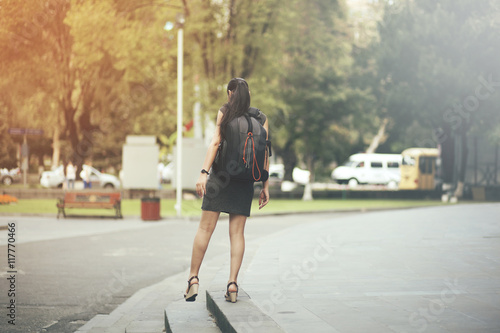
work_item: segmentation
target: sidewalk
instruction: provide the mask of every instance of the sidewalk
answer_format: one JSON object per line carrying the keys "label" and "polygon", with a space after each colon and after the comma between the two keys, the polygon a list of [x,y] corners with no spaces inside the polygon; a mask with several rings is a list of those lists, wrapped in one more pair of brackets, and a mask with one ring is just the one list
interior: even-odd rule
{"label": "sidewalk", "polygon": [[[111,314],[120,313],[122,319],[133,316],[136,322],[120,326],[93,326],[97,319],[90,322],[78,332],[123,332],[160,333],[162,329],[160,299],[171,300],[164,304],[169,332],[191,332],[193,321],[197,324],[196,332],[219,332],[213,323],[215,319],[223,332],[464,332],[500,332],[500,266],[498,261],[500,229],[500,204],[492,203],[371,212],[332,218],[319,222],[301,224],[247,244],[247,250],[240,277],[240,298],[236,304],[227,303],[222,299],[228,271],[227,256],[222,256],[203,266],[200,278],[201,291],[196,303],[185,303],[179,290],[184,287],[187,272],[148,289],[147,294],[156,296],[158,301],[141,303],[130,299]],[[154,314],[154,326],[141,325],[141,313]],[[207,291],[207,301],[216,319],[205,308],[205,291]],[[132,308],[127,316],[125,308]]]}
{"label": "sidewalk", "polygon": [[[252,300],[286,332],[500,332],[500,266],[498,261],[500,229],[500,204],[483,204],[369,213],[342,218],[338,220],[298,226],[273,237],[261,244],[245,274],[242,286]],[[253,318],[248,324],[256,332],[263,332]]]}

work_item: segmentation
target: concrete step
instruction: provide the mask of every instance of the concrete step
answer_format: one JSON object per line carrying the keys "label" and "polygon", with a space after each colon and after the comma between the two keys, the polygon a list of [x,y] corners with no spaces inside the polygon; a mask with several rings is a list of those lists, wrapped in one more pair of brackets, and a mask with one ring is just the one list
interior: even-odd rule
{"label": "concrete step", "polygon": [[195,302],[187,302],[183,299],[169,304],[165,310],[165,327],[167,333],[181,333],[186,332],[209,333],[220,333],[221,331],[217,326],[216,322],[207,309],[205,295],[203,294],[199,294]]}
{"label": "concrete step", "polygon": [[276,322],[255,305],[246,292],[241,287],[238,294],[238,298],[236,303],[227,302],[224,296],[225,290],[213,290],[207,291],[206,296],[207,307],[210,312],[215,318],[218,325],[222,332],[227,333],[263,332],[270,333],[280,333],[284,332]]}
{"label": "concrete step", "polygon": [[148,293],[140,292],[126,302],[110,314],[104,315],[98,315],[93,318],[83,326],[78,329],[75,333],[162,333],[164,328],[164,322],[162,319],[160,310],[164,305],[164,301],[153,293]]}
{"label": "concrete step", "polygon": [[258,332],[275,333],[284,331],[251,300],[249,296],[242,287],[245,285],[245,278],[246,272],[261,244],[268,237],[264,237],[246,244],[245,257],[240,272],[238,280],[240,284],[237,303],[231,303],[226,301],[224,296],[226,289],[230,267],[230,261],[226,260],[221,263],[210,284],[206,292],[206,302],[207,308],[214,318],[219,328],[223,332],[237,332],[242,333],[253,332]]}
{"label": "concrete step", "polygon": [[[140,290],[112,312],[106,315],[97,315],[75,332],[78,333],[135,333],[190,332],[215,333],[226,332],[225,327],[233,325],[238,332],[282,332],[282,330],[276,330],[277,324],[273,322],[249,299],[244,290],[240,288],[238,302],[234,304],[225,302],[224,295],[229,269],[229,251],[204,262],[201,272],[200,293],[195,302],[185,302],[182,296],[184,292],[189,271],[188,270],[170,277],[155,285]],[[244,281],[245,270],[251,262],[254,254],[262,240],[248,242],[240,277]],[[216,304],[209,306],[215,313],[217,308],[223,315],[218,315],[227,319],[220,319],[211,315],[207,309],[207,299]],[[216,319],[225,326],[218,327]],[[230,306],[226,311],[225,306]],[[208,294],[206,289],[211,290]],[[224,323],[229,321],[230,325]]]}
{"label": "concrete step", "polygon": [[[193,305],[194,312],[201,316],[202,320],[207,320],[210,315],[206,309],[204,285],[206,287],[226,261],[228,254],[224,253],[223,255],[219,255],[204,263],[200,285],[200,294],[195,302],[186,302],[182,296],[185,289],[187,277],[189,273],[187,270],[175,275],[171,276],[156,284],[145,288],[138,291],[112,312],[108,315],[97,315],[79,329],[74,333],[161,333],[166,331],[166,317],[165,307],[172,307],[172,314],[168,313],[169,323],[173,323],[175,318],[174,310],[183,306]],[[177,330],[177,332],[198,332],[195,330]],[[206,331],[210,333],[214,332],[221,333],[215,326],[216,330]],[[204,310],[204,315],[199,314]],[[196,309],[201,308],[200,312]]]}
{"label": "concrete step", "polygon": [[97,315],[84,325],[78,329],[75,333],[160,333],[164,332],[164,320],[162,308],[171,301],[178,299],[180,292],[177,288],[184,285],[185,275],[184,271],[183,273],[170,277],[159,283],[149,287],[139,290],[131,297],[112,312],[106,315]]}
{"label": "concrete step", "polygon": [[160,333],[164,332],[164,322],[156,320],[138,320],[131,322],[127,327],[126,326],[125,333]]}

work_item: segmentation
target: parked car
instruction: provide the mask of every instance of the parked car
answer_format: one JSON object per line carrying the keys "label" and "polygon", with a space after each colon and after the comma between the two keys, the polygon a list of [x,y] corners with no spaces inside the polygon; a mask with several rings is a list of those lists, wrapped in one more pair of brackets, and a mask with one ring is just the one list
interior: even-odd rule
{"label": "parked car", "polygon": [[[305,170],[295,167],[292,173],[293,182],[283,180],[285,171],[283,164],[271,164],[269,167],[269,185],[270,189],[279,190],[282,192],[291,192],[298,188],[303,189],[305,185],[309,182],[310,174],[309,170]],[[262,182],[256,182],[254,186],[255,193],[257,196],[262,188]]]}
{"label": "parked car", "polygon": [[368,154],[363,153],[351,155],[344,164],[334,169],[331,176],[338,184],[347,184],[351,187],[355,187],[359,184],[384,184],[391,188],[397,188],[401,178],[400,170],[400,166],[402,162],[402,155],[398,154]]}
{"label": "parked car", "polygon": [[[116,176],[110,174],[102,173],[92,167],[87,165],[83,165],[83,168],[88,168],[91,172],[90,181],[91,179],[92,188],[120,188],[121,184],[119,180]],[[60,166],[54,170],[43,172],[40,179],[40,183],[43,187],[48,188],[62,188],[65,181],[65,178],[63,166]]]}
{"label": "parked car", "polygon": [[4,169],[0,169],[0,180],[1,184],[8,186],[16,182],[20,182],[22,177],[21,176],[21,172],[19,168],[17,168],[9,170],[6,168],[2,168]]}
{"label": "parked car", "polygon": [[[292,175],[293,181],[300,184],[304,185],[308,183],[309,181],[310,176],[310,172],[308,170],[304,170],[297,167],[296,166],[293,170]],[[270,179],[275,178],[279,179],[280,181],[283,180],[284,174],[284,165],[282,164],[270,164],[269,169]]]}

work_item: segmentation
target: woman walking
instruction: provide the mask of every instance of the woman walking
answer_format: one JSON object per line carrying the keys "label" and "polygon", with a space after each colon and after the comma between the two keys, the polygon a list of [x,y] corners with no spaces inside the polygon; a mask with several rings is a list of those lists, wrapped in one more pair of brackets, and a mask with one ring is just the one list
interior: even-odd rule
{"label": "woman walking", "polygon": [[[226,173],[208,173],[215,159],[219,145],[226,138],[225,131],[231,120],[248,114],[250,106],[250,92],[247,82],[240,78],[234,78],[228,82],[227,90],[228,102],[220,108],[217,117],[217,127],[207,152],[199,178],[196,185],[196,189],[199,196],[203,197],[201,220],[194,241],[192,253],[190,273],[185,297],[186,301],[194,301],[198,293],[199,280],[198,275],[205,253],[221,212],[229,213],[230,257],[230,271],[226,295],[226,300],[235,303],[238,291],[237,277],[242,263],[245,248],[244,229],[247,218],[250,214],[251,205],[254,191],[253,182],[228,178]],[[259,198],[259,209],[263,208],[269,201],[269,190],[268,181],[265,180]],[[268,137],[268,123],[267,118],[264,114],[259,112],[257,119],[263,126]],[[268,159],[266,158],[264,174],[269,170]],[[268,152],[266,147],[266,157],[268,156]]]}
{"label": "woman walking", "polygon": [[66,171],[67,189],[74,189],[74,186],[76,178],[76,168],[73,164],[72,161],[69,161],[67,167],[66,166]]}

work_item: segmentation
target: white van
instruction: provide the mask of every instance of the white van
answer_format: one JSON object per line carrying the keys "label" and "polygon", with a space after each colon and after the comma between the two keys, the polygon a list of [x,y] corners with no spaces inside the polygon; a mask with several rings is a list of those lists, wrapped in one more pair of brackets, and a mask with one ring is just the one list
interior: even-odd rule
{"label": "white van", "polygon": [[355,187],[359,184],[384,184],[393,189],[397,188],[401,178],[400,170],[399,168],[402,162],[402,155],[398,154],[371,154],[362,153],[352,155],[343,165],[333,169],[331,177],[340,184],[347,184],[351,187]]}

